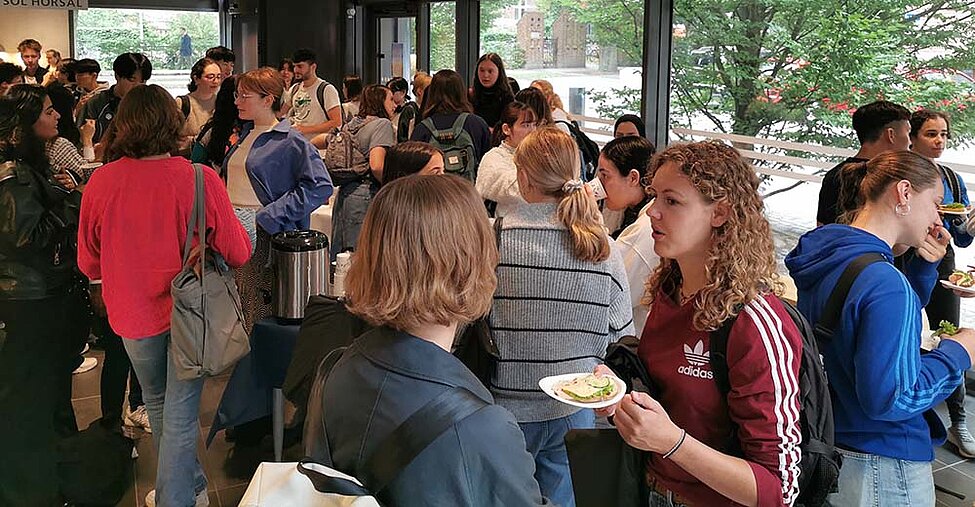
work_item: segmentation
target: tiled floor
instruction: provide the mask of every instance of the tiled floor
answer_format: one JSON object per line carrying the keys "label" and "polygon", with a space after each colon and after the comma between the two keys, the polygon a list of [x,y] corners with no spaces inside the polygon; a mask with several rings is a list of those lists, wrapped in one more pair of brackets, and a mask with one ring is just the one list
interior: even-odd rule
{"label": "tiled floor", "polygon": [[[200,430],[200,459],[209,481],[210,506],[227,507],[237,506],[259,462],[272,460],[273,455],[269,436],[258,447],[235,449],[234,445],[225,441],[223,432],[218,433],[209,449],[203,449],[203,438],[207,433],[229,375],[207,379],[202,396],[199,422]],[[941,492],[937,492],[937,507],[972,507],[975,500],[975,460],[964,460],[946,448],[936,448],[936,459],[933,464],[935,483],[965,496],[963,500]],[[155,475],[155,454],[150,435],[139,432],[137,446],[140,457],[133,461],[134,479],[132,486],[118,506],[123,507],[143,507],[146,494],[152,489]],[[88,354],[99,359],[99,365],[95,370],[73,376],[73,400],[79,427],[85,427],[100,416],[99,399],[99,381],[103,354],[96,350]],[[300,447],[285,449],[285,461],[295,461],[300,455]],[[975,413],[975,399],[969,395],[967,406],[970,414]],[[969,415],[969,425],[975,430],[975,415]],[[942,405],[937,411],[946,419],[946,413]]]}
{"label": "tiled floor", "polygon": [[[262,461],[271,461],[273,456],[270,437],[266,438],[259,447],[235,449],[234,445],[225,441],[223,432],[218,433],[209,449],[203,449],[203,440],[207,434],[229,376],[227,374],[206,380],[201,400],[199,456],[209,483],[208,493],[211,507],[228,507],[237,506],[258,464]],[[138,457],[133,462],[134,478],[132,486],[117,506],[121,507],[143,507],[146,494],[152,489],[155,478],[156,456],[150,434],[136,431]],[[99,359],[98,368],[85,373],[73,375],[73,402],[79,427],[83,428],[100,416],[99,393],[100,372],[103,355],[102,351],[94,350],[87,355]],[[285,449],[285,459],[296,461],[300,448]]]}

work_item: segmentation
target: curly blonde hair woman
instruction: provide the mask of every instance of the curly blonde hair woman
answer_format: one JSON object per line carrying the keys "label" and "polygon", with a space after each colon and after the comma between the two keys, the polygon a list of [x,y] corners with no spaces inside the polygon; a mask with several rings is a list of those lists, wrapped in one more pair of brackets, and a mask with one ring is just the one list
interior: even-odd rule
{"label": "curly blonde hair woman", "polygon": [[[733,148],[720,143],[703,142],[674,146],[661,153],[651,161],[647,179],[652,180],[655,174],[667,163],[675,164],[706,201],[727,209],[723,224],[712,229],[712,243],[703,268],[709,276],[694,298],[694,327],[699,330],[712,331],[737,313],[737,309],[762,293],[782,294],[782,286],[777,273],[770,227],[763,214],[764,204],[757,191],[759,181],[754,171]],[[660,264],[648,280],[645,289],[644,304],[651,305],[657,293],[672,294],[682,286],[684,277],[676,259],[662,258]],[[692,294],[684,288],[682,296]]]}
{"label": "curly blonde hair woman", "polygon": [[498,285],[489,321],[502,358],[491,384],[497,403],[513,412],[526,436],[529,451],[535,458],[537,478],[543,494],[559,506],[575,505],[563,436],[571,429],[593,427],[595,417],[590,409],[581,410],[551,399],[538,388],[539,379],[549,376],[591,370],[601,360],[609,343],[633,333],[629,288],[620,253],[612,249],[595,200],[578,177],[579,151],[571,137],[552,126],[529,133],[520,143],[514,155],[519,190],[525,202],[513,208],[502,220],[499,243]]}
{"label": "curly blonde hair woman", "polygon": [[[649,486],[653,491],[650,505],[720,505],[735,504],[770,506],[792,505],[797,498],[800,449],[798,374],[802,342],[798,330],[774,292],[778,291],[770,229],[763,215],[756,173],[732,147],[710,141],[672,146],[655,156],[650,163],[648,192],[656,198],[647,211],[653,232],[654,250],[662,260],[647,283],[647,303],[652,303],[637,353],[657,387],[655,398],[635,391],[602,414],[615,414],[614,422],[627,444],[649,452]],[[731,323],[726,352],[730,390],[723,397],[716,386],[710,364],[710,332],[727,322]]]}

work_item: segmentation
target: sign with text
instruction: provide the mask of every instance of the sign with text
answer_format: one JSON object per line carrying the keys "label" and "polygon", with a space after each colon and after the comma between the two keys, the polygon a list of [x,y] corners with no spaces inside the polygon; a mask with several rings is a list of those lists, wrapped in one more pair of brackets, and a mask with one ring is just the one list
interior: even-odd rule
{"label": "sign with text", "polygon": [[89,0],[0,0],[0,8],[42,9],[73,10],[81,10],[88,9]]}

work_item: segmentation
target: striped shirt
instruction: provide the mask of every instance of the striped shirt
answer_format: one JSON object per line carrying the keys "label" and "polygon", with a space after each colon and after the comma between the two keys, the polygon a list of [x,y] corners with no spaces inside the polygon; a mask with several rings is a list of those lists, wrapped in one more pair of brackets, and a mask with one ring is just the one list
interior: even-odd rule
{"label": "striped shirt", "polygon": [[500,353],[500,359],[492,386],[497,403],[511,411],[519,422],[540,422],[570,415],[580,409],[552,400],[539,389],[538,381],[547,376],[590,371],[603,359],[608,344],[634,332],[628,283],[621,257],[615,248],[607,261],[596,263],[578,260],[572,254],[570,234],[556,217],[556,204],[521,204],[504,217],[500,239],[500,262],[497,269],[498,283],[489,322]]}

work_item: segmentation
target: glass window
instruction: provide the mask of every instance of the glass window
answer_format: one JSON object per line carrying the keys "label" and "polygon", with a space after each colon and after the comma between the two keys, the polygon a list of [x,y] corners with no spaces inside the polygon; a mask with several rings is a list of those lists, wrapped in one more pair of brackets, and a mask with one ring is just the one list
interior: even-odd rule
{"label": "glass window", "polygon": [[592,138],[601,144],[612,137],[611,131],[615,118],[625,113],[639,113],[641,108],[644,0],[590,0],[586,2],[575,0],[481,0],[481,53],[496,52],[503,58],[508,76],[516,79],[521,88],[529,86],[535,80],[542,79],[550,82],[566,116],[579,122]]}
{"label": "glass window", "polygon": [[100,78],[114,84],[112,63],[119,54],[127,52],[140,52],[148,56],[153,66],[152,83],[162,86],[175,96],[187,93],[186,85],[189,81],[189,71],[195,61],[202,57],[208,48],[219,45],[219,16],[216,12],[110,9],[91,9],[77,11],[74,36],[77,58],[91,58],[97,60],[103,69]]}
{"label": "glass window", "polygon": [[379,59],[380,83],[386,83],[394,77],[403,77],[410,80],[416,66],[416,28],[416,17],[403,17],[401,18],[380,18],[379,23],[379,37],[380,53],[384,56]]}
{"label": "glass window", "polygon": [[430,75],[441,69],[456,69],[456,4],[452,2],[436,2],[430,4],[430,40]]}
{"label": "glass window", "polygon": [[[860,147],[850,122],[855,108],[879,99],[894,101],[912,111],[922,108],[937,109],[951,114],[951,141],[939,161],[953,166],[971,183],[975,183],[975,167],[965,166],[975,154],[975,79],[975,28],[970,22],[971,8],[954,1],[910,7],[904,2],[797,2],[734,8],[730,3],[674,0],[674,13],[670,125],[674,141],[715,137],[735,143],[763,174],[767,211],[774,232],[779,260],[795,246],[798,236],[814,227],[819,185],[801,180],[810,175],[820,175]],[[958,266],[975,263],[975,249],[956,249]],[[963,300],[963,323],[975,321],[975,301]]]}

